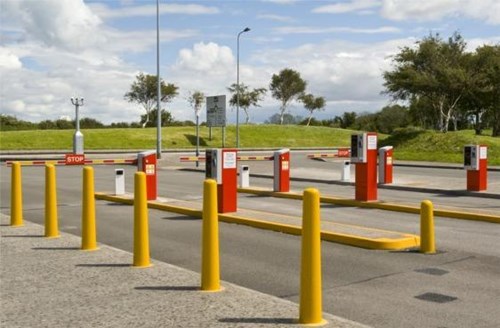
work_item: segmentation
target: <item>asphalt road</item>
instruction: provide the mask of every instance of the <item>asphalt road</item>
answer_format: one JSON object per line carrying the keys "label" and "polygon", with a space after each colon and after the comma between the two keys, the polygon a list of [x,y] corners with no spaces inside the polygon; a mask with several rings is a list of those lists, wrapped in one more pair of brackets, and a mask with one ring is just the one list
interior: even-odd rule
{"label": "asphalt road", "polygon": [[[322,242],[323,284],[323,311],[377,327],[497,327],[500,317],[497,310],[500,291],[500,252],[497,246],[500,239],[500,228],[497,224],[440,218],[436,220],[437,255],[423,255],[413,251],[375,251]],[[298,302],[300,237],[229,224],[220,223],[221,279]],[[200,250],[201,220],[150,209],[150,228],[151,254],[153,258],[200,272]],[[418,216],[408,214],[367,209],[345,208],[327,205],[322,208],[322,219],[418,234]],[[97,202],[98,241],[128,251],[132,251],[132,229],[133,209],[129,206]],[[60,230],[80,235],[81,167],[57,167]],[[161,168],[159,194],[163,197],[191,200],[201,200],[203,174]],[[26,220],[43,224],[44,176],[42,167],[23,167],[24,215]],[[384,190],[380,190],[380,198],[418,203],[421,199],[433,199],[436,203],[451,206],[457,205],[469,208],[486,208],[499,213],[498,200],[472,197],[450,197],[443,194],[431,194]],[[239,195],[239,206],[261,210],[300,216],[301,206],[299,201],[244,195]],[[353,187],[327,184],[313,184],[305,182],[292,182],[292,188],[298,190],[314,185],[322,192],[338,196],[353,197]],[[114,167],[96,167],[96,191],[112,191],[114,187]],[[10,170],[2,166],[1,171],[1,212],[9,214],[9,193]],[[132,192],[133,167],[126,167],[127,191]],[[272,179],[252,179],[252,185],[272,186]]]}

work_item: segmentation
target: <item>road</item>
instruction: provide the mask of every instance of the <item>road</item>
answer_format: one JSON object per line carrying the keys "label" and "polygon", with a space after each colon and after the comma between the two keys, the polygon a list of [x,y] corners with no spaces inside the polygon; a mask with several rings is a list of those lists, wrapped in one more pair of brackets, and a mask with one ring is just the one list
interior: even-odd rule
{"label": "road", "polygon": [[[497,224],[441,218],[436,218],[437,255],[423,255],[413,251],[373,251],[326,242],[322,242],[323,284],[323,311],[377,327],[496,327],[500,319],[497,309],[500,292],[500,252],[496,246],[500,237],[500,228]],[[298,302],[300,237],[231,224],[220,223],[222,279],[246,287]],[[200,252],[201,220],[154,210],[150,210],[150,226],[151,254],[153,258],[199,272],[201,263]],[[415,215],[369,209],[349,208],[327,205],[322,207],[322,219],[418,234],[419,217]],[[98,241],[128,251],[132,250],[132,207],[104,202],[97,202]],[[60,230],[80,235],[81,167],[57,167]],[[160,180],[159,194],[163,197],[190,200],[201,200],[202,173],[175,170],[170,166],[159,170]],[[439,205],[486,209],[496,213],[500,212],[497,199],[469,197],[450,197],[445,194],[427,194],[384,189],[379,191],[381,199],[418,203],[421,199],[432,199]],[[43,224],[44,177],[42,167],[25,167],[23,171],[24,205],[25,220]],[[239,207],[300,216],[301,206],[300,201],[243,195],[239,195]],[[353,187],[328,184],[321,184],[293,181],[292,188],[299,191],[308,186],[318,187],[322,193],[349,197],[353,195]],[[96,167],[96,191],[112,191],[114,186],[114,167]],[[9,188],[10,170],[1,167],[1,212],[9,214]],[[126,172],[127,191],[132,192],[133,167],[127,167]],[[252,185],[270,187],[273,180],[252,178]],[[323,165],[312,161],[299,168],[307,171],[308,165]]]}

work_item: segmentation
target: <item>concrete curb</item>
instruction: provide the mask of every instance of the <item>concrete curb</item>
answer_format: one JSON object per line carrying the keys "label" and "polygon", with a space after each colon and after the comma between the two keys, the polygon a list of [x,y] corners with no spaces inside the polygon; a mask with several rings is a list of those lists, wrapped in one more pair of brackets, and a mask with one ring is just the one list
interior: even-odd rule
{"label": "concrete curb", "polygon": [[[450,195],[474,197],[485,198],[500,199],[500,194],[489,193],[483,192],[475,192],[464,190],[453,190],[430,188],[417,187],[379,184],[378,187],[380,189],[397,190],[406,191],[423,192]],[[310,182],[317,183],[338,185],[349,186],[354,186],[354,182],[346,182],[334,180],[324,180],[320,179],[310,178],[290,177],[290,181],[306,182]],[[273,175],[262,174],[258,174],[252,173],[249,177],[270,179],[274,179]],[[179,168],[180,171],[204,173],[204,170],[200,169],[192,168]]]}
{"label": "concrete curb", "polygon": [[[379,202],[366,202],[326,196],[319,197],[321,202],[346,206],[353,206],[367,208],[373,208],[385,210],[409,213],[416,214],[420,214],[420,207]],[[500,216],[476,213],[434,209],[434,215],[442,217],[470,220],[481,221],[493,223],[500,223]],[[275,197],[301,200],[303,195],[290,192],[288,193],[274,192],[270,190],[264,190],[252,188],[238,188],[238,192]]]}
{"label": "concrete curb", "polygon": [[[399,250],[417,247],[421,244],[419,237],[415,235],[402,233],[396,233],[403,237],[395,239],[383,238],[367,238],[359,236],[332,232],[323,230],[321,233],[321,239],[327,241],[369,249],[380,250]],[[301,226],[284,224],[274,222],[248,218],[232,214],[219,214],[219,220],[223,222],[230,223],[240,224],[256,228],[280,232],[295,235],[301,235],[302,231]],[[148,201],[148,208],[152,208],[165,211],[201,218],[203,213],[199,210],[194,210],[189,208],[166,204],[155,201]],[[127,196],[116,196],[100,192],[95,192],[95,199],[133,205],[133,199]],[[362,228],[368,230],[395,233],[391,231],[369,228]]]}

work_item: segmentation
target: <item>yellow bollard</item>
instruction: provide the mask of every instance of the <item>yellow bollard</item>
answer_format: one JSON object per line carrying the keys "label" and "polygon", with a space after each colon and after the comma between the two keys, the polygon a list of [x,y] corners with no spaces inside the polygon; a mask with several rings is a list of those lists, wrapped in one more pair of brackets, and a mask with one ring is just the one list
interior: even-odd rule
{"label": "yellow bollard", "polygon": [[321,270],[321,250],[320,227],[320,198],[318,190],[313,188],[304,189],[303,202],[302,248],[301,261],[301,266],[299,323],[304,324],[310,324],[319,325],[327,323],[322,317],[322,293]]}
{"label": "yellow bollard", "polygon": [[55,169],[54,165],[50,164],[46,164],[45,169],[45,237],[50,238],[59,238],[58,223],[57,199],[56,184],[56,176]]}
{"label": "yellow bollard", "polygon": [[94,187],[94,171],[92,167],[88,166],[83,168],[83,181],[82,204],[82,232],[81,249],[88,251],[97,250],[96,233],[95,208]]}
{"label": "yellow bollard", "polygon": [[435,242],[434,223],[433,206],[432,202],[428,200],[424,200],[421,204],[421,219],[420,226],[421,224],[420,241],[420,252],[427,254],[432,254],[436,253]]}
{"label": "yellow bollard", "polygon": [[201,286],[201,291],[216,292],[221,290],[220,281],[219,247],[218,217],[217,196],[217,185],[215,180],[209,179],[204,181],[204,186],[202,224],[202,263]]}
{"label": "yellow bollard", "polygon": [[134,243],[133,262],[133,266],[139,268],[143,268],[152,266],[150,262],[149,239],[148,214],[147,204],[146,183],[146,176],[144,172],[136,172],[134,178]]}
{"label": "yellow bollard", "polygon": [[11,221],[10,225],[13,227],[19,227],[24,226],[23,221],[22,195],[22,187],[21,168],[21,164],[18,162],[12,162],[11,191]]}

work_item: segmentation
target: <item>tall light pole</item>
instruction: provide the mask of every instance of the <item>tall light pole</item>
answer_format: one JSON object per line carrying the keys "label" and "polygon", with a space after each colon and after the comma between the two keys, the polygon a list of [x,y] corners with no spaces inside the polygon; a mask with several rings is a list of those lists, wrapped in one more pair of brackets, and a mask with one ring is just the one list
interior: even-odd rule
{"label": "tall light pole", "polygon": [[240,36],[242,33],[249,32],[250,28],[246,27],[245,29],[238,33],[237,38],[237,85],[236,92],[237,90],[236,98],[237,102],[236,121],[236,148],[239,148],[239,97],[240,93],[239,74],[239,44]]}
{"label": "tall light pole", "polygon": [[76,154],[84,154],[84,139],[83,135],[80,131],[79,116],[79,107],[84,105],[84,98],[73,97],[71,98],[71,102],[75,107],[75,113],[76,130],[73,139],[73,153]]}
{"label": "tall light pole", "polygon": [[159,0],[157,0],[157,29],[157,158],[160,159],[161,157],[161,119],[161,92],[160,69],[160,48],[159,25]]}

